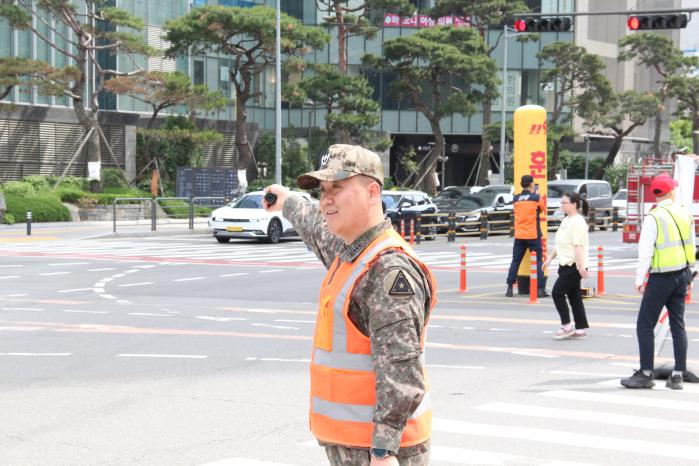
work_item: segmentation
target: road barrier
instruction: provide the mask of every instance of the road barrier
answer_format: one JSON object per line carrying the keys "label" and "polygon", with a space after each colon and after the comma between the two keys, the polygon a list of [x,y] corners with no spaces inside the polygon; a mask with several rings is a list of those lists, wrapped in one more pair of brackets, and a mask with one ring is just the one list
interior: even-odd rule
{"label": "road barrier", "polygon": [[599,296],[605,295],[604,278],[604,266],[603,261],[604,263],[603,247],[599,246],[597,249],[597,257],[598,261],[597,270],[597,290],[596,294]]}
{"label": "road barrier", "polygon": [[537,271],[537,255],[536,251],[531,251],[530,264],[530,278],[529,293],[529,304],[539,304],[538,298]]}
{"label": "road barrier", "polygon": [[135,225],[140,224],[139,220],[150,220],[151,231],[156,231],[158,223],[171,223],[178,220],[188,220],[189,230],[194,229],[195,219],[205,222],[213,209],[223,206],[230,200],[222,197],[197,196],[199,197],[126,197],[113,199],[112,208],[113,233],[117,233],[117,224],[124,226],[128,224]]}
{"label": "road barrier", "polygon": [[459,290],[462,294],[467,292],[466,277],[466,246],[462,245],[460,248],[460,286]]}
{"label": "road barrier", "polygon": [[409,222],[409,243],[410,245],[414,245],[415,241],[415,219],[410,219]]}

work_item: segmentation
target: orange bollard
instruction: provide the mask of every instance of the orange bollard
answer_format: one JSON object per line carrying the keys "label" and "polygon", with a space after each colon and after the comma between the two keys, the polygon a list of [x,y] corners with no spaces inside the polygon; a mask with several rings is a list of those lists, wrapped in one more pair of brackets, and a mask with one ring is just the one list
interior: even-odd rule
{"label": "orange bollard", "polygon": [[466,285],[466,246],[462,245],[460,248],[461,252],[460,253],[460,286],[459,290],[461,293],[465,293],[468,291]]}
{"label": "orange bollard", "polygon": [[688,286],[687,293],[685,297],[685,304],[693,304],[692,298],[691,294],[692,288],[691,286]]}
{"label": "orange bollard", "polygon": [[401,219],[400,224],[400,234],[403,239],[406,239],[405,226],[405,221],[402,217]]}
{"label": "orange bollard", "polygon": [[409,233],[410,235],[409,245],[414,245],[415,235],[415,219],[410,219],[409,221],[410,227]]}
{"label": "orange bollard", "polygon": [[530,282],[529,287],[530,295],[529,304],[539,304],[538,298],[537,271],[537,255],[535,251],[531,251],[530,262]]}
{"label": "orange bollard", "polygon": [[603,247],[599,246],[597,249],[598,253],[597,257],[598,257],[597,283],[597,295],[601,296],[605,295],[604,282],[604,277],[603,254]]}

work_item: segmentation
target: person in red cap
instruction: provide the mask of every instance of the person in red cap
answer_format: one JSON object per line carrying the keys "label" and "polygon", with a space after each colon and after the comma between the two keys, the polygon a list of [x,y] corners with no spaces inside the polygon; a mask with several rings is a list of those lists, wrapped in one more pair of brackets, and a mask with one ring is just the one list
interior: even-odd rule
{"label": "person in red cap", "polygon": [[[639,260],[636,272],[635,289],[643,295],[636,326],[640,357],[640,370],[634,372],[633,376],[621,380],[621,385],[628,388],[652,388],[654,384],[653,370],[654,366],[654,329],[663,307],[667,307],[672,337],[675,363],[673,373],[667,378],[666,387],[675,390],[682,389],[683,375],[686,370],[687,339],[684,321],[685,299],[692,275],[692,271],[695,261],[695,247],[694,220],[692,214],[686,209],[674,202],[674,189],[677,185],[677,181],[663,173],[652,180],[650,189],[656,198],[657,204],[644,219],[639,240]],[[645,286],[643,281],[648,272],[649,278]]]}

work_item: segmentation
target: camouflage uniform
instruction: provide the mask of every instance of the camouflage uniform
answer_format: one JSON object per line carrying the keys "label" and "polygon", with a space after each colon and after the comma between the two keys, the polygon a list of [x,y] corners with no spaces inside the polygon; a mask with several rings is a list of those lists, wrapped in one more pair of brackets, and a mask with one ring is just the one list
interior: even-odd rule
{"label": "camouflage uniform", "polygon": [[[371,340],[373,366],[376,374],[376,403],[372,420],[375,425],[372,442],[373,446],[396,452],[400,465],[419,466],[429,464],[429,441],[415,446],[400,448],[401,434],[409,418],[421,402],[425,393],[425,381],[422,370],[420,341],[429,309],[432,290],[419,265],[403,252],[388,249],[375,261],[370,269],[358,282],[352,294],[348,316],[358,329]],[[366,231],[349,246],[328,230],[317,203],[307,202],[299,196],[291,196],[285,201],[282,214],[290,220],[301,237],[328,269],[337,255],[345,262],[353,261],[384,229],[391,228],[390,220],[383,222]],[[370,465],[369,449],[324,444],[331,465],[353,466]],[[390,292],[399,275],[406,277],[414,293],[395,295]]]}

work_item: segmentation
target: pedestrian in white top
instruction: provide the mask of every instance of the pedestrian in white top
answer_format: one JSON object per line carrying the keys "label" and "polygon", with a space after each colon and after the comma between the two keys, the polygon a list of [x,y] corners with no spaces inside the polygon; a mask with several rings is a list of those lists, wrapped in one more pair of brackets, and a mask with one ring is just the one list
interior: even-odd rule
{"label": "pedestrian in white top", "polygon": [[[553,338],[560,340],[571,338],[583,339],[587,336],[585,329],[589,328],[580,290],[581,279],[589,276],[587,271],[589,242],[587,222],[577,211],[582,208],[583,214],[587,214],[588,207],[587,202],[576,193],[565,192],[561,200],[561,208],[566,216],[563,220],[555,236],[555,248],[543,264],[545,269],[556,256],[559,260],[558,278],[553,287],[551,294],[560,317],[561,327]],[[575,324],[575,330],[571,325],[570,311],[566,300],[566,296],[570,304]]]}

